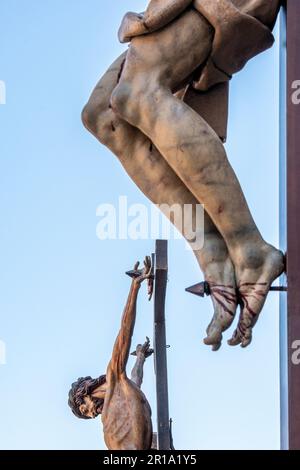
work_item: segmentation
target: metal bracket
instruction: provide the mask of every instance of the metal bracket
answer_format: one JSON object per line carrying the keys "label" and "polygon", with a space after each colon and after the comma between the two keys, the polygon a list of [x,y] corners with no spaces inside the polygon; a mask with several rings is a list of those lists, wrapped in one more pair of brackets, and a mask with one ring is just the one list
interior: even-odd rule
{"label": "metal bracket", "polygon": [[185,291],[201,297],[207,296],[211,295],[210,287],[208,282],[206,281],[199,283],[191,286],[185,289]]}
{"label": "metal bracket", "polygon": [[[212,295],[211,294],[209,283],[206,281],[204,281],[197,284],[191,286],[185,289],[185,291],[201,297],[208,296]],[[269,291],[276,292],[287,292],[288,289],[287,286],[271,286]]]}

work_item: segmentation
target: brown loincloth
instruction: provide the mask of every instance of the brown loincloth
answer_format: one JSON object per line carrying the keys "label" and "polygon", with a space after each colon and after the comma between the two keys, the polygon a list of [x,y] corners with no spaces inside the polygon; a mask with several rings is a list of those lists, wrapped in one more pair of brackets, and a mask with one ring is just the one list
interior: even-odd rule
{"label": "brown loincloth", "polygon": [[193,88],[199,92],[197,99],[197,92],[193,93],[193,103],[197,102],[197,108],[199,113],[211,126],[215,130],[222,140],[226,141],[228,114],[228,83],[234,73],[240,71],[251,58],[271,47],[275,41],[271,31],[275,23],[280,8],[281,0],[194,0],[194,7],[211,23],[215,30],[212,51],[205,65],[201,69],[200,77],[194,76]]}

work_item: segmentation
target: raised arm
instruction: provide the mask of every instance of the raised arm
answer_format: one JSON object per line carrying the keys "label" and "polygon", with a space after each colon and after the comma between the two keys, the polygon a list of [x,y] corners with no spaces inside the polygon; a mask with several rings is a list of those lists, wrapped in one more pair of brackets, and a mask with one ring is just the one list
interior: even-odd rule
{"label": "raised arm", "polygon": [[140,388],[142,384],[143,380],[143,371],[145,360],[153,354],[154,350],[150,348],[150,341],[148,337],[147,336],[146,341],[142,346],[141,344],[137,345],[136,350],[132,355],[136,356],[136,361],[131,373],[131,380]]}
{"label": "raised arm", "polygon": [[124,17],[118,34],[120,42],[129,42],[133,37],[153,32],[167,25],[183,12],[189,5],[193,3],[193,0],[151,0],[145,12],[141,14],[137,14],[132,12],[127,13]]}
{"label": "raised arm", "polygon": [[[151,276],[151,261],[150,257],[146,257],[144,264],[144,268],[140,276],[134,279],[133,279],[127,301],[122,317],[120,330],[114,345],[112,356],[107,372],[119,376],[126,373],[126,366],[130,350],[132,337],[136,318],[136,307],[138,292],[143,281]],[[138,270],[139,263],[136,263],[134,270]]]}

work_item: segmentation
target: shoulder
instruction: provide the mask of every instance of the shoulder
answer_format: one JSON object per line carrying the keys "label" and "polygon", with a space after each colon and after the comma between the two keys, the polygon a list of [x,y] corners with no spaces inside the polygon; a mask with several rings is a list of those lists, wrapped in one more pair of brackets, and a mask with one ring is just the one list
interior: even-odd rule
{"label": "shoulder", "polygon": [[116,361],[112,359],[109,363],[107,368],[106,375],[106,379],[108,386],[113,385],[114,385],[118,382],[122,383],[123,382],[128,382],[129,380],[127,376],[126,371],[119,372],[118,367],[117,361]]}

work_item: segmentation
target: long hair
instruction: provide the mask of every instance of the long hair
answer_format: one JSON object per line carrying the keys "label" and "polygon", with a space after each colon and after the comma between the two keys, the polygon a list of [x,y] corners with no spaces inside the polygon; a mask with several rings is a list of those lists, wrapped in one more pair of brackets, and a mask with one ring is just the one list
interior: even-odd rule
{"label": "long hair", "polygon": [[[69,394],[68,404],[72,411],[75,416],[82,419],[91,419],[90,417],[86,416],[81,413],[79,408],[84,402],[85,396],[91,395],[94,390],[101,385],[106,382],[106,375],[103,375],[98,378],[94,379],[90,376],[78,378],[78,380],[72,384]],[[105,400],[101,399],[93,398],[93,400],[97,401],[98,406],[102,406]]]}

